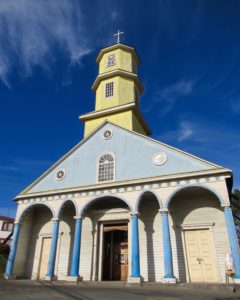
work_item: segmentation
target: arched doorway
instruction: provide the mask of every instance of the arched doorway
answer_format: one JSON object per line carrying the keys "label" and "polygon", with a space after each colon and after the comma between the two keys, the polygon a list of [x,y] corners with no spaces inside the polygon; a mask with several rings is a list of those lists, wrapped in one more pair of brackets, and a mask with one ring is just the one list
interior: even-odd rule
{"label": "arched doorway", "polygon": [[83,215],[82,238],[81,249],[80,274],[83,278],[83,280],[127,280],[129,269],[128,233],[129,212],[131,208],[125,200],[110,196],[106,196],[92,200],[81,210],[80,214]]}
{"label": "arched doorway", "polygon": [[[42,204],[37,204],[28,207],[22,214],[20,218],[21,228],[17,248],[16,256],[13,273],[16,276],[34,279],[38,278],[40,273],[46,275],[47,271],[47,267],[50,247],[51,234],[52,230],[52,223],[51,219],[54,217],[53,212],[49,206]],[[43,243],[46,246],[43,250]]]}
{"label": "arched doorway", "polygon": [[[225,254],[229,251],[228,246],[229,245],[225,222],[224,214],[221,208],[221,203],[219,198],[212,191],[200,186],[190,186],[179,190],[169,199],[170,225],[170,232],[172,239],[172,245],[173,253],[177,253],[173,257],[174,273],[180,281],[201,282],[220,282],[225,280]],[[225,243],[226,247],[222,247]]]}

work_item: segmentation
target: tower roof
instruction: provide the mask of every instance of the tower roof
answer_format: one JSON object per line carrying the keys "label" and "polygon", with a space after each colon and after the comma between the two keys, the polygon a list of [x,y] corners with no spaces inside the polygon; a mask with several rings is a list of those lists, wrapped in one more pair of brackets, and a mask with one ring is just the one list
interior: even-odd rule
{"label": "tower roof", "polygon": [[127,51],[132,53],[136,60],[138,65],[141,63],[140,57],[139,56],[135,49],[135,48],[132,47],[128,45],[120,43],[117,43],[102,49],[97,57],[96,61],[99,65],[99,63],[101,59],[104,54],[113,50],[120,49]]}

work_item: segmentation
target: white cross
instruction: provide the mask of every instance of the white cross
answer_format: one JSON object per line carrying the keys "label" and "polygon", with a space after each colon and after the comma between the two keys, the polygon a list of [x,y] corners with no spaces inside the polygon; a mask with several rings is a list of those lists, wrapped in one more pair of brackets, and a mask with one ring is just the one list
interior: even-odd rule
{"label": "white cross", "polygon": [[117,43],[120,43],[120,35],[124,33],[125,32],[121,32],[118,30],[119,31],[115,34],[113,35],[116,36],[117,36]]}

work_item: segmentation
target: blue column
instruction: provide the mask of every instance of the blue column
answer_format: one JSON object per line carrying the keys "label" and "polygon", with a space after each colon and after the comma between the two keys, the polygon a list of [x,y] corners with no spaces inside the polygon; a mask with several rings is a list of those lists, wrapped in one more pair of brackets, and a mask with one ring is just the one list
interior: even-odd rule
{"label": "blue column", "polygon": [[139,247],[139,242],[138,223],[138,216],[139,215],[135,214],[131,216],[132,232],[132,273],[131,277],[138,278],[140,278],[140,266]]}
{"label": "blue column", "polygon": [[83,219],[79,218],[77,220],[76,218],[75,231],[74,242],[73,253],[71,271],[71,276],[79,276],[79,269],[80,255],[81,237],[82,220]]}
{"label": "blue column", "polygon": [[14,232],[13,237],[11,242],[11,246],[10,253],[8,259],[6,268],[5,277],[8,278],[12,276],[13,274],[13,270],[16,253],[20,230],[20,223],[18,223],[14,225]]}
{"label": "blue column", "polygon": [[231,208],[229,207],[225,207],[224,209],[224,213],[227,226],[228,233],[231,250],[233,260],[235,271],[235,275],[234,277],[239,279],[240,277],[240,257],[238,240],[235,227],[234,221]]}
{"label": "blue column", "polygon": [[54,272],[56,256],[57,245],[58,241],[59,225],[59,221],[58,219],[54,219],[53,221],[52,238],[50,251],[48,263],[48,269],[47,274],[46,276],[52,279],[53,275],[54,277]]}
{"label": "blue column", "polygon": [[168,216],[168,212],[166,211],[161,211],[162,223],[163,241],[164,262],[165,272],[164,278],[175,278],[175,276],[173,274],[173,270],[172,253],[170,236],[169,225]]}

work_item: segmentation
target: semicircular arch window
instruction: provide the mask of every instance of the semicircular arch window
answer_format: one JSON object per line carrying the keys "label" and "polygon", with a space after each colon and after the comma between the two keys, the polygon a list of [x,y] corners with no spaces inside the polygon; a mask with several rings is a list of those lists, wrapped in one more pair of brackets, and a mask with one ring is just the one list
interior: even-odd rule
{"label": "semicircular arch window", "polygon": [[98,163],[98,182],[114,181],[115,167],[115,159],[113,155],[108,153],[102,155],[99,160]]}

